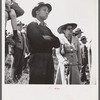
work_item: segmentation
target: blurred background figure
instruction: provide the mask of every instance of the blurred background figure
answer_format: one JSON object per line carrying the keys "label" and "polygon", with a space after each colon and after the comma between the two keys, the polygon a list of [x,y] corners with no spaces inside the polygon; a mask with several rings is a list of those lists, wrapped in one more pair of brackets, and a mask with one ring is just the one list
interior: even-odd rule
{"label": "blurred background figure", "polygon": [[19,80],[22,74],[23,63],[24,57],[24,42],[25,44],[24,40],[22,32],[21,32],[24,24],[20,21],[17,21],[17,27],[18,31],[17,29],[18,35],[18,39],[19,37],[20,42],[16,42],[16,44],[14,48],[14,58],[13,71],[13,76],[12,74],[13,78],[13,81],[16,82]]}
{"label": "blurred background figure", "polygon": [[81,47],[81,38],[83,31],[82,32],[80,28],[77,28],[73,33],[74,36],[78,37],[80,45]]}
{"label": "blurred background figure", "polygon": [[84,82],[84,81],[89,84],[89,80],[87,78],[86,72],[88,68],[89,70],[88,61],[88,49],[86,45],[87,41],[87,40],[86,36],[82,36],[81,39],[82,44],[81,45],[81,49],[82,63],[82,69],[81,73],[82,73],[81,77],[81,81]]}
{"label": "blurred background figure", "polygon": [[15,43],[12,38],[13,36],[14,35],[10,33],[12,32],[7,32],[7,31],[6,29],[5,42],[5,60],[7,56],[7,55],[9,52],[9,44],[13,46],[15,45]]}
{"label": "blurred background figure", "polygon": [[[24,10],[22,8],[19,7],[19,5],[14,0],[7,0],[5,1],[5,30],[6,30],[6,25],[7,25],[7,22],[8,20],[11,20],[11,25],[13,30],[13,34],[15,34],[13,36],[14,41],[16,42],[16,41],[19,41],[18,35],[17,35],[17,20],[16,19],[17,17],[22,16],[24,14]],[[5,31],[6,32],[6,31]],[[6,33],[5,34],[6,34]]]}
{"label": "blurred background figure", "polygon": [[21,32],[22,32],[24,40],[24,63],[23,70],[27,68],[28,68],[28,61],[30,56],[29,47],[30,49],[29,44],[29,42],[27,36],[27,25],[23,25],[23,28]]}
{"label": "blurred background figure", "polygon": [[75,32],[72,34],[78,37],[80,39],[82,35],[83,32],[82,32],[80,28],[77,28]]}
{"label": "blurred background figure", "polygon": [[5,64],[7,64],[11,65],[12,64],[8,61],[10,60],[11,61],[10,57],[12,56],[14,52],[13,51],[13,47],[15,44],[13,40],[12,42],[12,38],[13,34],[10,32],[8,32],[6,36],[6,40],[5,43],[6,41],[5,45],[6,43],[5,48],[5,56],[6,56],[5,60]]}

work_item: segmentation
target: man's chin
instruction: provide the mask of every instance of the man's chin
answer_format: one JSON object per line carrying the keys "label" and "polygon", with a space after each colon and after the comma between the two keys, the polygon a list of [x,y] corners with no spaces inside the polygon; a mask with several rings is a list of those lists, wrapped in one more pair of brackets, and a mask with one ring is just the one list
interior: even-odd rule
{"label": "man's chin", "polygon": [[43,18],[45,20],[49,17],[47,16]]}

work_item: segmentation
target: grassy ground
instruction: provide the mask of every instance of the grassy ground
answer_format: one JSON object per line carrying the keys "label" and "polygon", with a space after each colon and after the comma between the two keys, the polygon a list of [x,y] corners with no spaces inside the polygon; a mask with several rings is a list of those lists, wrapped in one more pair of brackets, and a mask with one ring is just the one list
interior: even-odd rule
{"label": "grassy ground", "polygon": [[6,65],[5,72],[5,83],[8,84],[28,84],[29,80],[29,68],[25,68],[27,69],[23,70],[22,75],[18,82],[17,83],[13,82],[12,78],[11,77],[11,69],[6,67],[9,67],[7,66]]}
{"label": "grassy ground", "polygon": [[[17,83],[13,82],[11,76],[11,72],[10,63],[10,59],[8,63],[7,61],[7,64],[5,66],[5,84],[28,84],[29,82],[29,67],[28,67],[22,71],[22,75],[20,79],[19,79]],[[56,76],[57,68],[58,63],[57,58],[53,57],[54,61],[55,72],[54,77]],[[87,77],[89,80],[90,77],[88,71],[87,73]],[[85,84],[85,82],[81,82],[81,84]]]}

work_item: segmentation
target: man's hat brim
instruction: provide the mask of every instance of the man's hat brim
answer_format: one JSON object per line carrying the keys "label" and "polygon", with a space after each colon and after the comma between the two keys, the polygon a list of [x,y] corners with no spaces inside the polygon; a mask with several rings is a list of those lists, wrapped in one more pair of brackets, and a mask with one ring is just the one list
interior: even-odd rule
{"label": "man's hat brim", "polygon": [[65,24],[59,27],[57,31],[61,34],[62,32],[63,34],[63,30],[65,30],[67,26],[72,26],[73,31],[77,26],[77,24],[75,23],[68,23],[66,24]]}
{"label": "man's hat brim", "polygon": [[[26,25],[22,23],[22,27],[23,26]],[[17,26],[20,25],[21,25],[21,24],[17,24]]]}
{"label": "man's hat brim", "polygon": [[25,24],[20,21],[18,23],[17,21],[17,26],[20,25],[24,26]]}
{"label": "man's hat brim", "polygon": [[51,5],[47,3],[48,4],[41,4],[37,6],[32,9],[32,16],[35,17],[36,17],[36,11],[40,8],[44,6],[47,6],[49,10],[49,13],[52,9]]}

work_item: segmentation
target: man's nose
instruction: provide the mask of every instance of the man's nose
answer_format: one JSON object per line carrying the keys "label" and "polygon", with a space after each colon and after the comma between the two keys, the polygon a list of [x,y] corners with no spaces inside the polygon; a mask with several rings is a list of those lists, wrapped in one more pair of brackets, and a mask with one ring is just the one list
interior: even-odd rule
{"label": "man's nose", "polygon": [[47,14],[50,12],[47,10],[46,13]]}

